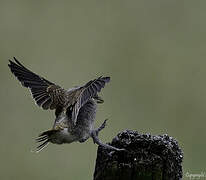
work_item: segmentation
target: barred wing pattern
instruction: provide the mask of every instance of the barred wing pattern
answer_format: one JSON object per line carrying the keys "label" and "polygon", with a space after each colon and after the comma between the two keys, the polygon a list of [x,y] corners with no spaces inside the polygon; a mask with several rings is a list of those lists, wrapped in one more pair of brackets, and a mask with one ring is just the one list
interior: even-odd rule
{"label": "barred wing pattern", "polygon": [[104,88],[105,84],[109,82],[110,81],[110,77],[102,77],[102,76],[94,80],[90,81],[85,85],[76,90],[76,92],[74,92],[76,98],[72,98],[75,99],[75,102],[71,104],[73,108],[72,109],[72,120],[75,126],[76,123],[78,114],[81,107],[90,99],[98,95],[96,94],[101,91],[102,88]]}
{"label": "barred wing pattern", "polygon": [[34,73],[25,67],[14,57],[14,62],[10,60],[9,59],[10,63],[8,66],[9,66],[11,71],[21,83],[23,86],[29,88],[31,92],[33,98],[38,106],[42,107],[44,110],[51,109],[55,109],[60,105],[64,106],[62,105],[66,104],[66,91],[59,86]]}

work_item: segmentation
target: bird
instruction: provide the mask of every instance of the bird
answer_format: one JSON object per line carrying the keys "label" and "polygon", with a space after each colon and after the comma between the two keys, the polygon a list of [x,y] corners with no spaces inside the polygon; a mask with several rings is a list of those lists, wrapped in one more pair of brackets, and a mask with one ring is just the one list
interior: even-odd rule
{"label": "bird", "polygon": [[91,137],[94,143],[106,149],[115,151],[119,151],[123,150],[102,142],[98,137],[100,131],[105,128],[107,119],[97,128],[94,127],[95,119],[96,117],[97,103],[103,103],[104,101],[98,94],[105,85],[110,82],[110,77],[105,77],[101,76],[95,79],[88,82],[82,86],[76,86],[67,90],[56,84],[33,72],[27,68],[14,57],[13,56],[13,60],[9,60],[9,64],[8,65],[11,71],[14,75],[20,82],[23,86],[29,89],[34,100],[37,106],[41,107],[44,110],[55,110],[55,120],[53,125],[51,129],[43,132],[35,139],[38,144],[36,148],[35,152],[39,152],[46,147],[49,143],[56,144],[69,144],[74,142],[78,142],[83,143]]}

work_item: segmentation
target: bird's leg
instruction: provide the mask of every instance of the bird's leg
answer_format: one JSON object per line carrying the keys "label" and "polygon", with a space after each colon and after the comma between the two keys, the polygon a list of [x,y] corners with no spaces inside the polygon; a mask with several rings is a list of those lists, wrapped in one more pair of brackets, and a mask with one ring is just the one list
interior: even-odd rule
{"label": "bird's leg", "polygon": [[96,131],[96,135],[98,136],[99,132],[103,129],[105,128],[106,124],[106,123],[108,119],[104,120],[104,121],[100,127],[94,130]]}
{"label": "bird's leg", "polygon": [[105,128],[107,119],[106,119],[100,127],[96,129],[91,132],[91,137],[93,138],[93,142],[96,143],[96,144],[101,146],[105,148],[106,149],[114,150],[117,151],[121,151],[125,149],[120,149],[107,144],[102,143],[99,139],[98,136],[99,132],[103,129]]}
{"label": "bird's leg", "polygon": [[[102,125],[98,128],[92,131],[96,131],[96,134],[98,136],[99,133],[106,126],[106,121],[108,120],[107,119],[102,123]],[[85,142],[89,137],[85,137],[79,140],[80,143],[82,143]],[[94,143],[95,143],[94,139],[93,139]],[[93,136],[91,135],[91,136]],[[91,133],[92,134],[92,133]]]}

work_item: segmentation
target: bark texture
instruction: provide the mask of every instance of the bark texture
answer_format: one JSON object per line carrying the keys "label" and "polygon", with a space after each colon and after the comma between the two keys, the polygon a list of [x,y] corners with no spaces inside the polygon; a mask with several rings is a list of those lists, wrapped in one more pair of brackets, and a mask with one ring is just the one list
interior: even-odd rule
{"label": "bark texture", "polygon": [[99,146],[98,149],[95,169],[94,176],[94,180],[178,180],[182,179],[182,166],[183,154],[181,149],[179,148],[178,143],[175,139],[167,135],[168,134],[163,135],[153,136],[149,134],[140,134],[136,131],[130,130],[126,130],[119,133],[109,144],[118,148],[123,148],[127,151],[111,152]]}

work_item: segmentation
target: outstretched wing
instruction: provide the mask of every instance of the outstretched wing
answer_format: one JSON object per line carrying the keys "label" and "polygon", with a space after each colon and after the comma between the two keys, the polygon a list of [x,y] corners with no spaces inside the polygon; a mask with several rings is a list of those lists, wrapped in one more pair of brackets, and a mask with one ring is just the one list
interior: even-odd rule
{"label": "outstretched wing", "polygon": [[29,88],[31,92],[33,98],[38,106],[42,107],[44,110],[51,109],[55,109],[59,106],[63,106],[66,102],[66,91],[59,86],[34,73],[25,67],[14,57],[14,61],[9,60],[10,62],[9,66],[11,71],[21,83],[23,86]]}
{"label": "outstretched wing", "polygon": [[75,125],[76,123],[78,114],[80,109],[88,100],[92,98],[97,97],[97,93],[101,91],[102,88],[104,88],[105,84],[109,82],[110,81],[110,77],[102,77],[102,76],[94,80],[90,81],[85,85],[72,92],[70,96],[72,100],[70,100],[72,108],[72,120]]}

